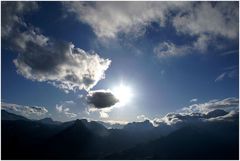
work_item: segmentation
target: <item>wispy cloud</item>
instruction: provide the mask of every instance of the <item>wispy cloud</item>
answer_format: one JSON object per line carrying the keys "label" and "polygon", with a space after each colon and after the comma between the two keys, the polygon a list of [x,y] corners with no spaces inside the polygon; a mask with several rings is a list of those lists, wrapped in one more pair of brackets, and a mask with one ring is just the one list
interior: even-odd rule
{"label": "wispy cloud", "polygon": [[225,79],[226,78],[236,78],[238,75],[238,66],[229,66],[231,67],[224,68],[224,72],[222,73],[218,76],[217,77],[215,80],[215,82],[221,81]]}
{"label": "wispy cloud", "polygon": [[58,113],[63,114],[67,117],[70,118],[78,117],[77,116],[77,114],[72,112],[70,112],[70,108],[67,106],[71,105],[70,106],[75,104],[75,102],[73,101],[66,101],[61,104],[60,105],[56,104],[56,109]]}
{"label": "wispy cloud", "polygon": [[231,51],[226,51],[226,52],[219,54],[223,56],[234,54],[237,53],[239,53],[239,50],[229,50]]}
{"label": "wispy cloud", "polygon": [[199,100],[196,98],[194,98],[189,101],[191,102],[197,102]]}
{"label": "wispy cloud", "polygon": [[169,41],[167,42],[162,42],[157,45],[153,50],[153,51],[158,57],[159,58],[165,58],[175,56],[182,56],[190,53],[191,49],[192,50],[190,46],[185,46],[187,45],[182,46],[178,46],[173,43]]}

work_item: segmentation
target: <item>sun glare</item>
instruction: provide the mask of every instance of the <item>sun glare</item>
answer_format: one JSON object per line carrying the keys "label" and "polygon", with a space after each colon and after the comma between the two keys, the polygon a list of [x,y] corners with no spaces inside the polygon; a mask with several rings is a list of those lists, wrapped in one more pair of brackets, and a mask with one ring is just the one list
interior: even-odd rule
{"label": "sun glare", "polygon": [[115,97],[119,100],[119,105],[126,105],[127,102],[128,104],[131,100],[133,96],[133,95],[132,91],[130,87],[122,84],[120,84],[120,85],[114,88],[113,89],[113,93]]}

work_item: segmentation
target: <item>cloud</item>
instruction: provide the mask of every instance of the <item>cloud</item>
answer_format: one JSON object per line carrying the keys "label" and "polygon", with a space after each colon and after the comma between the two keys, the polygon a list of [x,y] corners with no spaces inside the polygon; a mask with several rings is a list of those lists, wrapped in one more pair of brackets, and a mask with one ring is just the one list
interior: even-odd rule
{"label": "cloud", "polygon": [[65,101],[66,104],[68,104],[72,105],[77,104],[72,100],[68,100],[70,101]]}
{"label": "cloud", "polygon": [[63,107],[60,105],[61,106],[57,105],[56,104],[56,109],[58,112],[62,112],[63,111]]}
{"label": "cloud", "polygon": [[208,121],[233,121],[237,119],[239,119],[239,110],[237,109],[238,110],[233,110],[226,114],[226,115],[214,117],[213,118],[209,118]]}
{"label": "cloud", "polygon": [[[116,38],[120,35],[125,34],[131,37],[138,37],[144,34],[149,26],[154,22],[160,25],[160,29],[168,24],[174,27],[178,35],[187,35],[196,38],[196,41],[190,46],[201,51],[203,51],[207,49],[212,39],[216,37],[221,37],[229,39],[238,39],[238,2],[218,2],[214,3],[210,2],[63,2],[63,5],[69,13],[73,14],[78,20],[87,24],[91,27],[97,36],[102,39],[111,38],[109,39]],[[182,50],[189,45],[185,46],[179,46],[174,50],[181,51],[180,53],[184,53]]]}
{"label": "cloud", "polygon": [[233,66],[231,67],[225,68],[225,72],[221,73],[215,80],[215,82],[221,81],[226,78],[232,78],[232,79],[237,77],[238,73],[238,66]]}
{"label": "cloud", "polygon": [[138,114],[137,119],[142,121],[149,120],[149,118],[142,114],[143,115],[139,115]]}
{"label": "cloud", "polygon": [[140,36],[144,34],[147,27],[151,25],[152,22],[157,22],[160,26],[164,26],[167,19],[167,15],[170,14],[170,10],[173,10],[185,5],[188,3],[180,2],[176,2],[172,3],[166,2],[109,2],[64,2],[63,4],[69,13],[73,13],[79,21],[83,22],[91,26],[96,35],[100,38],[115,38],[121,33],[126,34],[130,34],[134,36]]}
{"label": "cloud", "polygon": [[77,114],[70,112],[66,111],[64,112],[67,117],[72,118],[76,117],[77,115]]}
{"label": "cloud", "polygon": [[23,15],[31,11],[34,11],[38,9],[38,5],[37,2],[19,2],[21,1],[13,2],[6,2],[6,1],[1,3],[2,14],[1,17],[1,37],[4,39],[17,33],[18,31],[19,33],[19,25],[25,26],[26,25],[22,18]]}
{"label": "cloud", "polygon": [[186,45],[182,46],[178,46],[173,43],[169,41],[167,42],[162,42],[157,45],[153,50],[153,51],[158,57],[159,58],[163,58],[175,56],[182,56],[190,53],[191,49],[192,51],[191,47]]}
{"label": "cloud", "polygon": [[199,100],[196,98],[194,98],[189,101],[191,102],[197,102]]}
{"label": "cloud", "polygon": [[100,111],[99,114],[100,114],[100,118],[109,118],[109,117],[108,113],[104,112],[105,111]]}
{"label": "cloud", "polygon": [[108,59],[99,58],[101,57],[97,54],[91,54],[84,51],[78,48],[75,48],[73,44],[69,43],[54,41],[49,41],[45,44],[36,44],[36,42],[30,41],[23,50],[14,61],[14,63],[17,68],[18,73],[25,77],[25,78],[42,82],[45,81],[50,83],[57,87],[68,91],[69,90],[83,89],[88,90],[97,84],[97,82],[105,77],[104,73],[112,62]]}
{"label": "cloud", "polygon": [[193,53],[203,53],[209,49],[210,47],[219,46],[218,39],[219,38],[230,40],[238,40],[238,2],[218,2],[214,3],[210,2],[63,2],[63,5],[69,13],[75,16],[77,20],[87,24],[91,27],[98,38],[104,42],[108,40],[116,39],[124,37],[131,38],[138,38],[144,35],[152,23],[158,23],[160,30],[168,25],[174,28],[177,34],[187,36],[193,39],[192,43],[179,45],[169,41],[158,42],[160,43],[154,47],[153,52],[160,58],[167,58],[175,56],[184,56]]}
{"label": "cloud", "polygon": [[182,110],[185,112],[191,113],[194,112],[206,113],[212,111],[210,110],[218,109],[222,109],[226,110],[231,109],[238,108],[239,104],[239,100],[238,98],[230,97],[231,98],[226,98],[222,100],[216,100],[218,99],[207,101],[209,102],[203,103],[190,105],[189,107],[184,107]]}
{"label": "cloud", "polygon": [[26,78],[35,81],[43,82],[47,82],[55,86],[68,92],[71,90],[89,90],[96,85],[98,81],[105,78],[105,72],[108,68],[110,66],[111,60],[102,58],[96,53],[89,53],[79,48],[75,47],[73,43],[69,42],[62,41],[56,40],[41,34],[38,28],[32,26],[24,22],[22,18],[23,14],[21,13],[26,9],[25,5],[31,4],[27,2],[17,3],[13,2],[9,2],[9,4],[15,4],[13,5],[8,5],[7,3],[1,7],[7,12],[3,14],[7,17],[12,17],[10,21],[16,17],[16,19],[20,19],[23,21],[18,20],[11,22],[11,26],[8,21],[3,21],[2,25],[8,27],[14,26],[14,30],[5,31],[4,38],[10,45],[12,50],[16,51],[18,55],[16,59],[14,59],[14,63],[17,69],[17,72]]}
{"label": "cloud", "polygon": [[159,59],[164,58],[180,56],[184,56],[192,53],[198,51],[196,52],[202,53],[207,50],[209,43],[212,38],[210,36],[202,35],[190,44],[181,45],[177,45],[170,41],[165,41],[161,42],[156,46],[154,47],[153,51],[157,56]]}
{"label": "cloud", "polygon": [[87,99],[88,103],[94,106],[94,107],[99,109],[104,108],[110,107],[114,105],[118,102],[118,100],[110,90],[99,90],[95,91],[90,91],[87,97]]}
{"label": "cloud", "polygon": [[144,115],[137,116],[137,118],[143,121],[145,120],[149,120],[154,126],[166,126],[164,125],[173,126],[181,126],[183,125],[197,123],[209,121],[232,121],[236,120],[237,117],[238,119],[239,104],[239,100],[236,98],[226,98],[222,100],[211,100],[207,102],[199,104],[195,104],[188,106],[190,107],[185,107],[176,112],[169,113],[162,117],[158,118],[151,119],[147,117]]}
{"label": "cloud", "polygon": [[237,53],[235,54],[239,53],[239,50],[229,50],[231,51],[227,51],[223,53],[221,53],[221,56],[224,56],[233,54]]}
{"label": "cloud", "polygon": [[188,35],[193,35],[200,36],[204,34],[209,34],[215,36],[220,36],[225,37],[230,39],[234,39],[238,37],[238,2],[234,2],[230,3],[226,2],[218,2],[214,4],[209,2],[201,2],[199,3],[192,3],[192,6],[189,8],[185,8],[185,10],[181,10],[173,19],[173,25],[178,33],[180,33]]}
{"label": "cloud", "polygon": [[68,112],[70,111],[70,108],[66,107],[63,107],[67,104],[69,103],[67,102],[64,103],[60,105],[56,104],[56,110],[60,113],[61,113],[65,115],[69,118],[73,118],[77,116],[78,115],[72,112]]}
{"label": "cloud", "polygon": [[33,106],[21,105],[9,103],[1,102],[1,108],[7,111],[8,111],[18,114],[31,118],[33,118],[40,117],[44,115],[49,112],[48,111],[47,108],[39,106]]}

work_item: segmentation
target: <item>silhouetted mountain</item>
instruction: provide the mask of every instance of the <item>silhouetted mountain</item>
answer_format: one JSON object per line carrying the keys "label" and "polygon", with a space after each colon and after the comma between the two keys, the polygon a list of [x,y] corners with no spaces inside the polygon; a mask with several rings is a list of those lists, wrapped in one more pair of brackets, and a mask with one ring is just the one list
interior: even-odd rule
{"label": "silhouetted mountain", "polygon": [[101,124],[107,128],[110,129],[122,129],[125,125],[124,124],[114,123],[110,123],[102,121],[95,121]]}
{"label": "silhouetted mountain", "polygon": [[30,120],[22,116],[11,113],[4,110],[1,110],[1,119],[4,120]]}
{"label": "silhouetted mountain", "polygon": [[[176,127],[170,125],[162,124],[155,128],[149,121],[129,123],[122,129],[108,129],[97,122],[84,120],[77,120],[56,124],[51,119],[35,120],[2,120],[2,159],[238,159],[238,134],[239,120],[237,114],[232,121],[221,121],[205,122],[194,124],[188,124]],[[223,112],[218,111],[218,115],[223,114]],[[21,118],[16,115],[14,118]]]}
{"label": "silhouetted mountain", "polygon": [[223,110],[217,109],[218,110],[214,110],[210,112],[205,115],[205,118],[212,118],[220,116],[225,116],[223,115],[229,114],[227,112]]}
{"label": "silhouetted mountain", "polygon": [[[177,130],[170,134],[166,136],[156,140],[150,142],[145,144],[140,144],[135,147],[106,157],[106,159],[216,159],[238,159],[239,141],[238,122],[232,123],[226,122],[225,124],[213,123],[209,123],[203,124],[199,126],[187,126]],[[218,129],[214,130],[217,125]]]}
{"label": "silhouetted mountain", "polygon": [[58,125],[62,123],[58,121],[53,121],[52,118],[45,118],[37,121],[45,124],[47,124]]}
{"label": "silhouetted mountain", "polygon": [[125,130],[136,131],[134,132],[138,131],[141,131],[150,130],[154,128],[154,127],[150,121],[148,120],[146,120],[142,122],[135,122],[129,123],[126,125],[125,125],[123,129]]}

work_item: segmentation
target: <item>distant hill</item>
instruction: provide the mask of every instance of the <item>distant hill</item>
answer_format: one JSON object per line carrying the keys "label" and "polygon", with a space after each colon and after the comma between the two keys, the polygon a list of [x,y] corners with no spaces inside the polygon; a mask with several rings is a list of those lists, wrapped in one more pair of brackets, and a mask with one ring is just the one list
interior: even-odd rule
{"label": "distant hill", "polygon": [[154,127],[150,121],[148,120],[146,120],[142,122],[135,122],[129,123],[126,125],[125,125],[123,129],[125,130],[136,131],[141,131],[150,130],[154,128]]}
{"label": "distant hill", "polygon": [[[203,126],[187,126],[177,130],[166,136],[144,144],[140,144],[133,148],[117,153],[111,155],[105,158],[108,159],[131,159],[129,160],[148,159],[150,160],[159,159],[169,160],[182,159],[186,160],[191,159],[191,160],[198,159],[218,159],[216,160],[225,159],[238,159],[239,153],[239,141],[238,122],[234,123],[227,123],[223,124],[219,123],[207,123]],[[217,129],[214,127],[218,127]]]}
{"label": "distant hill", "polygon": [[125,125],[126,124],[114,123],[110,123],[102,121],[95,121],[101,124],[107,128],[110,129],[122,129]]}
{"label": "distant hill", "polygon": [[46,124],[51,124],[58,125],[62,123],[62,122],[57,121],[53,121],[52,118],[44,118],[36,121]]}
{"label": "distant hill", "polygon": [[8,112],[5,110],[1,110],[1,120],[27,120],[25,121],[30,120],[22,116],[18,115]]}

